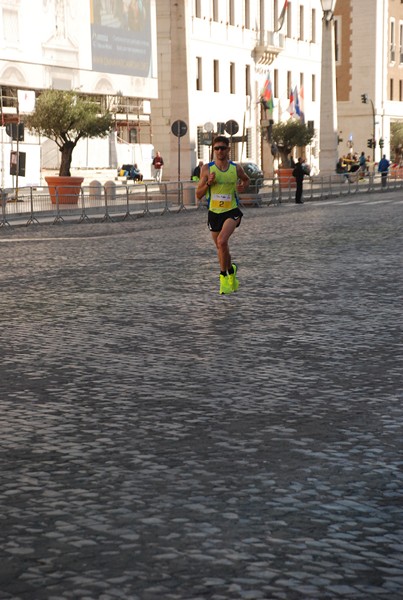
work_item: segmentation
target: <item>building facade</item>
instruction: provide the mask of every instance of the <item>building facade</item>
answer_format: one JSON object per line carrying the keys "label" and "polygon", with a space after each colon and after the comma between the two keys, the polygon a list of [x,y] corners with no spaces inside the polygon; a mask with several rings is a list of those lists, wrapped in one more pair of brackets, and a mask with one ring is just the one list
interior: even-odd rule
{"label": "building facade", "polygon": [[108,140],[82,140],[74,152],[73,167],[116,167],[121,162],[146,162],[149,166],[152,152],[150,99],[157,96],[157,53],[155,0],[132,0],[128,3],[116,0],[0,0],[0,103],[2,124],[0,162],[2,168],[1,187],[10,185],[9,156],[18,143],[19,151],[26,154],[25,184],[37,184],[41,167],[58,168],[60,158],[56,145],[48,140],[39,140],[25,131],[23,140],[12,140],[7,132],[13,122],[23,122],[27,101],[32,93],[37,95],[42,89],[52,88],[76,91],[89,97],[114,113],[115,127]]}
{"label": "building facade", "polygon": [[[24,140],[12,140],[9,135],[11,123],[24,120],[24,97],[50,87],[78,90],[114,112],[115,127],[108,140],[83,140],[74,154],[72,168],[115,167],[126,162],[137,162],[146,177],[151,176],[151,158],[158,149],[164,158],[164,179],[189,179],[198,160],[209,161],[212,135],[222,132],[232,137],[232,158],[239,161],[254,161],[271,177],[277,167],[277,160],[271,153],[270,125],[291,118],[301,118],[316,134],[311,146],[303,150],[308,163],[317,168],[319,155],[322,11],[320,0],[81,0],[0,0],[0,21],[1,151],[1,187],[11,184],[9,172],[10,153],[17,147],[27,154],[25,184],[37,183],[40,167],[57,168],[59,157],[54,142],[36,139],[25,132]],[[365,150],[377,160],[383,152],[390,154],[390,124],[403,119],[403,5],[401,0],[337,0],[335,14],[336,85],[338,105],[339,155]],[[262,89],[269,86],[273,105],[266,108],[261,101]],[[178,120],[186,124],[186,133],[178,138],[174,125]],[[368,139],[375,139],[376,147],[367,149]]]}
{"label": "building facade", "polygon": [[[378,161],[384,153],[390,157],[390,123],[403,120],[403,2],[399,0],[337,0],[335,13],[336,29],[336,67],[339,133],[341,156],[350,151],[360,153],[364,150],[373,160]],[[370,141],[376,142],[370,147]]]}
{"label": "building facade", "polygon": [[[251,160],[263,167],[266,176],[271,176],[277,165],[271,154],[266,132],[269,123],[296,117],[295,94],[304,120],[316,133],[312,145],[303,152],[315,172],[318,165],[320,121],[322,8],[320,0],[183,0],[173,3],[157,0],[157,15],[159,66],[158,74],[159,88],[158,98],[152,101],[153,127],[153,141],[168,160],[167,172],[176,177],[177,165],[177,140],[170,132],[170,125],[177,119],[185,120],[189,130],[182,142],[184,176],[188,175],[198,159],[209,160],[209,128],[216,132],[228,121],[235,121],[239,127],[233,151],[233,158],[237,160]],[[378,161],[384,152],[390,157],[390,124],[403,119],[403,0],[337,0],[335,10],[335,45],[339,156],[366,151],[373,161]],[[261,90],[269,74],[275,108],[271,113],[263,109],[259,102]]]}
{"label": "building facade", "polygon": [[[270,123],[297,116],[290,108],[290,94],[297,91],[306,122],[317,130],[320,98],[321,16],[320,0],[303,0],[296,2],[253,0],[180,0],[176,3],[157,0],[158,62],[159,97],[151,102],[153,121],[153,143],[168,160],[164,171],[173,177],[177,171],[177,140],[169,128],[177,120],[183,120],[189,128],[181,143],[182,148],[181,159],[182,177],[188,177],[198,160],[208,161],[210,152],[211,134],[223,132],[230,135],[231,128],[225,129],[225,123],[236,124],[236,132],[232,137],[232,158],[239,161],[252,161],[262,165],[267,176],[271,175],[276,165],[273,159],[267,130]],[[273,111],[264,110],[260,102],[261,90],[269,76],[274,102]],[[317,154],[317,141],[306,151],[310,162],[315,162]]]}

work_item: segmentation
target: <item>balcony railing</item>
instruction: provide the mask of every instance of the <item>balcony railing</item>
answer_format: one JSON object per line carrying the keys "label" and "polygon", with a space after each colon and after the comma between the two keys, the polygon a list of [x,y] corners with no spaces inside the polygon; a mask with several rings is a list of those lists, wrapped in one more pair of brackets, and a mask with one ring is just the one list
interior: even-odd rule
{"label": "balcony railing", "polygon": [[265,31],[267,32],[261,32],[261,35],[257,42],[253,52],[255,61],[258,64],[262,64],[267,65],[271,64],[278,55],[285,47],[285,35],[277,32]]}

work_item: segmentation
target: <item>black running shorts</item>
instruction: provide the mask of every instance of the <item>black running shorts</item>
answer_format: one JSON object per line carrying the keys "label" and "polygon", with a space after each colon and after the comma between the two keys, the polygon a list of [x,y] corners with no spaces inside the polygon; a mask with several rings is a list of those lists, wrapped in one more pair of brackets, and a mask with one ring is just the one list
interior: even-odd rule
{"label": "black running shorts", "polygon": [[216,213],[209,210],[208,213],[208,226],[211,232],[220,232],[222,228],[224,223],[228,218],[232,219],[237,222],[236,227],[239,227],[243,214],[241,210],[238,207],[222,213]]}

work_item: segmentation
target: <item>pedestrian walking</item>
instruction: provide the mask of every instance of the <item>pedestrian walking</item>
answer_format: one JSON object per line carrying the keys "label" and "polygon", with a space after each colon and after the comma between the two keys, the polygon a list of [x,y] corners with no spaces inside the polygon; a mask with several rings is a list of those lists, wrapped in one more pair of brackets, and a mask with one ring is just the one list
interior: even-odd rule
{"label": "pedestrian walking", "polygon": [[302,197],[303,189],[303,181],[305,173],[303,165],[303,160],[300,156],[294,168],[292,173],[296,181],[296,186],[295,203],[299,204],[303,203]]}
{"label": "pedestrian walking", "polygon": [[214,160],[202,166],[199,183],[195,194],[199,200],[205,196],[208,203],[208,224],[217,252],[220,269],[220,294],[229,294],[238,290],[239,284],[237,276],[237,265],[232,262],[229,246],[229,239],[235,230],[240,225],[243,214],[239,207],[239,193],[245,191],[249,184],[249,179],[242,167],[229,159],[230,150],[229,139],[224,136],[217,136],[213,141]]}
{"label": "pedestrian walking", "polygon": [[382,187],[386,187],[387,183],[387,178],[389,170],[390,165],[390,161],[387,159],[385,154],[384,154],[378,165],[378,170],[381,174],[381,183]]}
{"label": "pedestrian walking", "polygon": [[152,164],[154,168],[154,175],[155,179],[157,182],[161,182],[162,176],[162,170],[164,163],[163,159],[159,151],[157,151],[156,155],[153,159]]}

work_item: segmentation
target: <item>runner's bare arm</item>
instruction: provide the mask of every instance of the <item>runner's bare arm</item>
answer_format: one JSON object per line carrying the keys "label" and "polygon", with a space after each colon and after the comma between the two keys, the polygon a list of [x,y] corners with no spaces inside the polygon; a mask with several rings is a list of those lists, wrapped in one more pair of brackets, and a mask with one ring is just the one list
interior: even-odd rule
{"label": "runner's bare arm", "polygon": [[196,190],[196,196],[198,200],[202,199],[206,195],[208,188],[213,182],[215,177],[215,173],[210,173],[208,165],[204,165],[201,170],[200,175],[200,180]]}
{"label": "runner's bare arm", "polygon": [[250,181],[243,168],[239,165],[237,165],[237,173],[238,179],[237,190],[238,192],[242,192],[246,190],[248,186]]}

